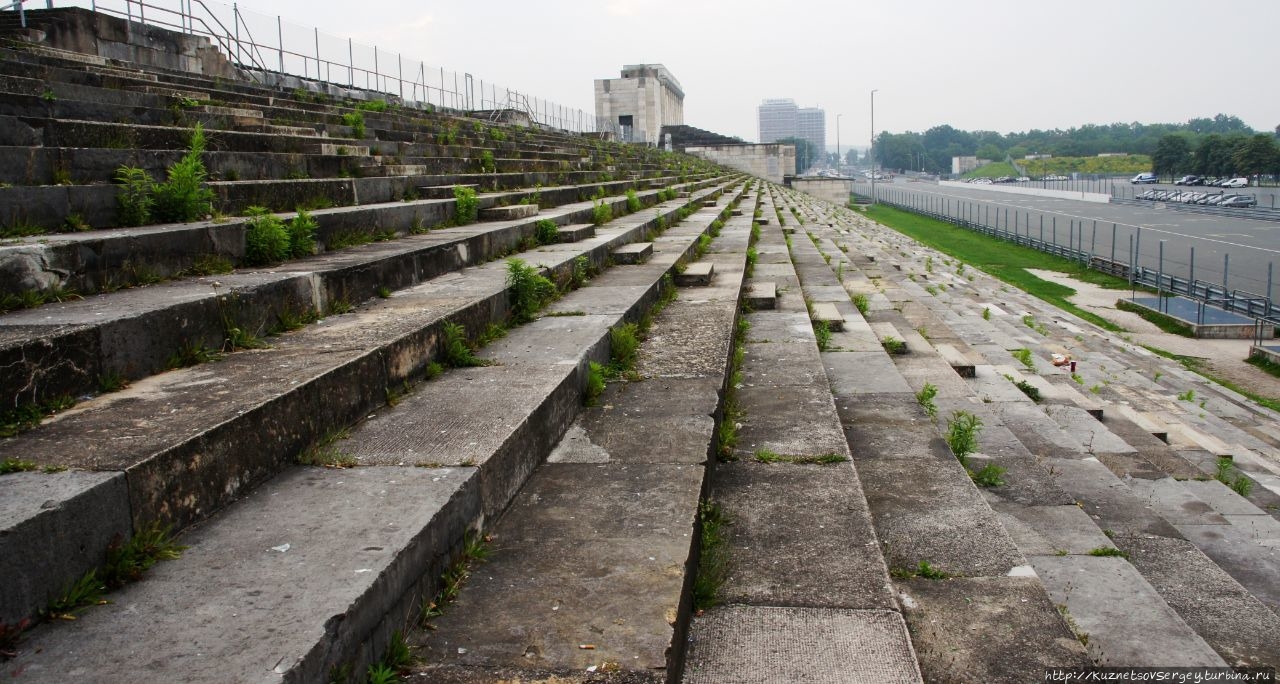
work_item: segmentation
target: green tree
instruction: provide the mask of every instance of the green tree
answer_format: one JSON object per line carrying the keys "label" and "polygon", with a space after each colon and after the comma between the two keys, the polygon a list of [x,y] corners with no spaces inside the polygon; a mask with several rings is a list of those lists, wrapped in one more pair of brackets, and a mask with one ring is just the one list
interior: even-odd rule
{"label": "green tree", "polygon": [[1167,134],[1161,137],[1152,156],[1153,169],[1156,174],[1162,176],[1170,176],[1191,169],[1193,165],[1191,146],[1186,137],[1179,134]]}
{"label": "green tree", "polygon": [[1249,176],[1272,172],[1280,165],[1280,150],[1273,135],[1260,133],[1249,138],[1235,148],[1232,156],[1236,171],[1244,175]]}

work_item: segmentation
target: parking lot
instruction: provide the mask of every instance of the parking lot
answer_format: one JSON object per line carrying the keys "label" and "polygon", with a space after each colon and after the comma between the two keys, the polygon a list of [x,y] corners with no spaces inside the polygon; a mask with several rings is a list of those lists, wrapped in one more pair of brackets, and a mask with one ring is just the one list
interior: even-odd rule
{"label": "parking lot", "polygon": [[[1075,200],[997,193],[989,185],[983,188],[943,187],[933,183],[895,179],[876,183],[877,196],[906,204],[927,204],[951,216],[965,217],[1040,237],[1040,225],[1044,225],[1044,239],[1126,263],[1135,258],[1138,265],[1153,269],[1160,268],[1161,241],[1163,245],[1163,271],[1221,285],[1226,278],[1227,287],[1261,294],[1280,295],[1280,272],[1274,272],[1269,281],[1269,270],[1274,262],[1280,262],[1280,222],[1176,211],[1159,203],[1141,204],[1103,204]],[[855,191],[861,195],[870,195],[870,183],[855,182]],[[1163,186],[1172,191],[1174,186],[1142,185],[1140,191]],[[1137,243],[1134,255],[1130,253],[1130,239]]]}

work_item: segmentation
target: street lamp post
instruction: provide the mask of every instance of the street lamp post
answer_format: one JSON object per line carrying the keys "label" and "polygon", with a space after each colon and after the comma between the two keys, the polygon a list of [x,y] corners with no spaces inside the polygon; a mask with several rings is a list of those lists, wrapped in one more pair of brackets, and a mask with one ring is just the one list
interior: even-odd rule
{"label": "street lamp post", "polygon": [[837,174],[841,174],[841,161],[840,128],[840,118],[843,114],[838,113],[836,118],[837,122],[837,151],[836,168]]}
{"label": "street lamp post", "polygon": [[874,151],[875,132],[874,119],[874,96],[878,89],[873,89],[870,94],[871,108],[871,147],[870,152],[871,156],[871,201],[874,206],[877,200],[875,187],[876,175],[876,169]]}

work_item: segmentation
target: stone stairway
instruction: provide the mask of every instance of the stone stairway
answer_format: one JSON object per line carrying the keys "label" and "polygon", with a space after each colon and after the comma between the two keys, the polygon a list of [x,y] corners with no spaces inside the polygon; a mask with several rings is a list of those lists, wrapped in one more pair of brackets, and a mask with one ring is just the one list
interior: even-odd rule
{"label": "stone stairway", "polygon": [[[1087,634],[1090,657],[1098,664],[1269,665],[1276,661],[1273,551],[1259,525],[1269,529],[1275,518],[1208,477],[1214,461],[1165,443],[1127,417],[1131,405],[1158,398],[1161,386],[1143,393],[1154,368],[1221,398],[1214,389],[1116,338],[971,271],[964,272],[945,257],[841,210],[829,210],[837,224],[813,229],[820,234],[838,226],[833,240],[853,254],[871,255],[867,280],[857,275],[845,282],[852,294],[869,294],[870,317],[890,318],[896,329],[928,331],[907,344],[910,353],[890,357],[917,392],[928,382],[936,388],[939,417],[961,409],[980,416],[984,424],[976,463],[993,462],[1007,469],[1004,484],[981,491],[1076,633]],[[1049,364],[1048,352],[1063,350],[1080,360],[1080,380],[1086,384],[1091,375],[1126,378],[1124,405],[1082,395],[1075,380]],[[973,378],[958,383],[933,345],[958,343],[986,357]],[[1006,377],[1036,379],[1045,392],[1039,408]],[[1254,532],[1245,539],[1217,508],[1238,511]],[[820,203],[797,198],[800,214],[821,225]],[[1013,360],[1010,351],[1031,348],[1035,372]],[[1176,434],[1168,415],[1179,407],[1164,401],[1165,417],[1155,434]],[[1257,414],[1258,409],[1232,403],[1225,414]],[[1132,356],[1142,360],[1143,371],[1131,371]],[[950,283],[930,292],[923,283]],[[1086,340],[1098,348],[1079,349]]]}
{"label": "stone stairway", "polygon": [[[677,262],[693,251],[721,208],[706,208],[662,234],[653,258],[645,267],[614,267],[559,302],[564,308],[611,303],[612,310],[543,318],[515,329],[484,352],[491,365],[450,371],[381,407],[361,406],[362,422],[326,447],[340,454],[345,470],[290,466],[183,537],[190,548],[182,559],[158,566],[151,580],[124,589],[111,607],[89,611],[69,629],[56,625],[38,627],[13,665],[28,679],[62,681],[88,660],[103,680],[118,681],[141,668],[190,681],[222,681],[230,671],[249,679],[281,674],[309,681],[327,676],[335,669],[359,672],[378,659],[394,634],[413,624],[468,531],[501,512],[578,412],[589,360],[603,360],[610,329],[639,314]],[[329,341],[429,312],[440,315],[474,292],[501,285],[506,264],[494,263],[397,291],[390,299],[336,320]],[[584,250],[644,228],[647,218],[617,219],[585,243],[523,254],[525,261],[550,272],[571,262]],[[188,611],[168,612],[164,606],[183,604],[204,617],[192,625]],[[282,623],[295,625],[284,640],[270,638]],[[433,356],[407,347],[404,362]],[[204,650],[212,634],[238,634]],[[482,306],[502,315],[506,305],[494,301]],[[319,424],[330,430],[346,424],[339,418]],[[295,591],[307,592],[308,601],[296,601]],[[484,318],[470,324],[483,330]]]}

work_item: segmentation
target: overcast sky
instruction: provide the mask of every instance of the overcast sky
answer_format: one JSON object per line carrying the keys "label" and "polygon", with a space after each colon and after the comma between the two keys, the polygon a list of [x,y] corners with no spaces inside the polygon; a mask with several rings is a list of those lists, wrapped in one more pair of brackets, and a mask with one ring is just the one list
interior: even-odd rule
{"label": "overcast sky", "polygon": [[420,59],[593,113],[593,79],[617,77],[623,64],[663,62],[684,86],[685,123],[751,141],[757,138],[756,108],[762,99],[788,97],[826,110],[829,143],[835,144],[837,113],[842,144],[865,145],[870,135],[870,90],[876,88],[875,127],[888,132],[921,131],[938,124],[1004,132],[1118,122],[1175,122],[1222,113],[1238,116],[1255,129],[1270,131],[1280,122],[1280,89],[1276,88],[1280,6],[1279,0],[1246,0],[1222,3],[1204,0],[1104,1],[810,0],[600,0],[592,3],[555,0],[467,2],[431,0],[240,0],[239,8],[269,14]]}

